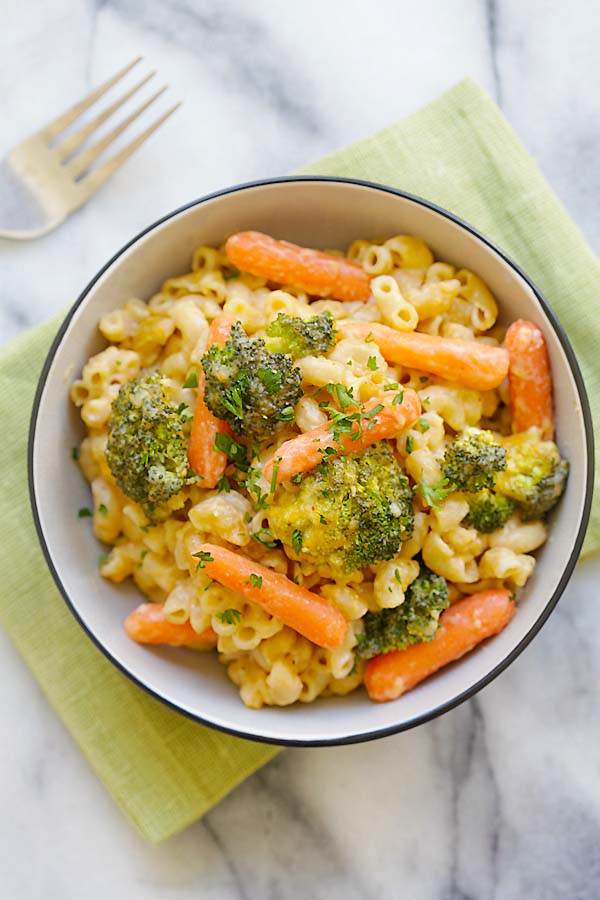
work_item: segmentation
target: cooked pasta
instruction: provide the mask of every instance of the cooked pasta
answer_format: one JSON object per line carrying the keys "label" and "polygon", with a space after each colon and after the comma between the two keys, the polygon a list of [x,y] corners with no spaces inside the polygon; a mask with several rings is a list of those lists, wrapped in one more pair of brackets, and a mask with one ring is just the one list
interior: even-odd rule
{"label": "cooked pasta", "polygon": [[[102,317],[98,327],[109,346],[89,359],[70,391],[87,431],[76,456],[91,489],[93,533],[108,547],[99,574],[117,584],[130,577],[147,599],[162,606],[161,621],[199,636],[180,641],[194,649],[215,650],[248,707],[281,706],[349,693],[363,684],[372,657],[434,639],[446,605],[524,587],[535,567],[535,552],[546,540],[545,514],[562,493],[568,468],[554,444],[541,438],[549,433],[547,396],[543,423],[530,403],[526,430],[511,438],[513,411],[527,385],[511,376],[511,355],[503,349],[497,302],[479,275],[437,259],[422,239],[404,234],[381,240],[356,239],[345,254],[313,252],[248,231],[220,247],[198,246],[188,273],[169,278],[147,302],[133,297]],[[408,366],[395,345],[420,336]],[[479,353],[467,379],[459,361]],[[143,609],[139,607],[135,639],[143,642]],[[341,336],[336,322],[364,323]],[[493,367],[507,359],[494,382]]]}

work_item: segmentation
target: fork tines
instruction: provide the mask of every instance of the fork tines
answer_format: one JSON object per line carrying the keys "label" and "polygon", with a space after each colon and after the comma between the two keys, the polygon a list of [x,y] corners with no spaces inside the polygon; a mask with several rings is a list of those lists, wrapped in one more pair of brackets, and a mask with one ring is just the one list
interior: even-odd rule
{"label": "fork tines", "polygon": [[[166,85],[161,88],[94,144],[81,152],[77,152],[103,123],[108,119],[149,81],[157,72],[152,71],[101,112],[96,117],[62,140],[57,142],[58,137],[98,100],[103,96],[140,62],[141,57],[137,57],[92,92],[38,132],[39,136],[52,145],[52,150],[74,179],[84,176],[98,156],[150,106],[166,89]],[[114,156],[90,173],[86,179],[90,190],[96,190],[181,104],[177,102]]]}

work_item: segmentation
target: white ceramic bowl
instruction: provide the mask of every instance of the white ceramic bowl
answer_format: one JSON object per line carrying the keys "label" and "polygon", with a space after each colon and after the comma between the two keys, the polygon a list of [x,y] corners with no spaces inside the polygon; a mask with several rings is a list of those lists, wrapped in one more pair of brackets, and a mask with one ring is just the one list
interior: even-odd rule
{"label": "white ceramic bowl", "polygon": [[[551,613],[572,572],[582,543],[591,503],[593,448],[590,413],[581,376],[568,340],[540,293],[515,264],[465,222],[423,200],[386,187],[347,180],[308,177],[272,180],[225,189],[173,212],[138,235],[112,258],[82,293],[60,329],[43,368],[32,415],[29,454],[29,474],[33,512],[42,547],[57,584],[74,615],[104,654],[125,674],[160,700],[200,722],[244,737],[281,744],[318,745],[362,741],[413,727],[455,706],[487,684],[521,652]],[[554,380],[558,443],[572,466],[566,493],[551,518],[549,540],[539,553],[535,572],[522,593],[518,611],[506,630],[393,703],[374,704],[362,689],[344,698],[321,699],[313,704],[256,711],[246,709],[214,653],[140,647],[127,637],[121,624],[130,610],[143,599],[133,585],[114,585],[98,576],[97,559],[102,549],[86,521],[77,520],[77,509],[90,503],[89,487],[70,460],[70,450],[83,436],[82,422],[68,397],[69,373],[78,373],[89,356],[104,347],[96,326],[101,316],[132,296],[149,298],[166,277],[188,270],[192,250],[199,244],[219,244],[230,232],[252,228],[308,246],[345,248],[355,238],[406,233],[422,236],[438,257],[479,273],[497,297],[503,319],[528,318],[542,327],[548,343]]]}

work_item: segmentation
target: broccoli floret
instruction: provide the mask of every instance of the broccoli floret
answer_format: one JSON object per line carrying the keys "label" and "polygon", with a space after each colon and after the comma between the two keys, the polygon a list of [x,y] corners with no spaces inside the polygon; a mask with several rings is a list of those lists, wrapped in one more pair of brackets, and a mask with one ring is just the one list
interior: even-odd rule
{"label": "broccoli floret", "polygon": [[293,408],[302,395],[301,372],[287,355],[268,351],[262,338],[248,338],[239,322],[231,328],[230,339],[222,346],[214,344],[202,358],[202,364],[205,375],[205,402],[216,417],[229,423],[235,434],[259,443],[272,436],[276,428],[283,422],[294,421]]}
{"label": "broccoli floret", "polygon": [[506,451],[494,438],[490,432],[472,428],[466,431],[455,438],[446,448],[442,464],[442,469],[445,476],[455,489],[476,492],[485,489],[493,489],[497,472],[506,468]]}
{"label": "broccoli floret", "polygon": [[148,516],[152,517],[158,505],[162,504],[181,491],[188,476],[187,443],[183,431],[183,420],[177,408],[168,401],[160,374],[152,374],[123,383],[112,406],[106,455],[108,465],[118,485],[125,494],[142,505]]}
{"label": "broccoli floret", "polygon": [[502,527],[514,512],[516,504],[509,498],[486,489],[467,497],[469,505],[469,511],[463,520],[463,524],[473,528],[482,533],[490,533]]}
{"label": "broccoli floret", "polygon": [[499,492],[510,498],[518,504],[520,515],[523,520],[539,519],[556,504],[564,491],[569,471],[569,463],[561,457],[555,442],[538,440],[536,436],[525,433],[504,439],[507,457],[505,470],[498,475],[497,488]]}
{"label": "broccoli floret", "polygon": [[269,325],[266,331],[267,336],[266,345],[269,350],[291,354],[295,358],[299,358],[309,355],[321,355],[327,353],[336,343],[336,332],[334,319],[327,310],[322,314],[306,319],[291,316],[281,313],[277,316],[276,320]]}
{"label": "broccoli floret", "polygon": [[401,543],[411,537],[414,517],[412,502],[413,494],[407,478],[386,441],[380,441],[359,453],[331,458],[312,473],[305,476],[299,486],[287,485],[279,490],[268,512],[270,530],[274,538],[282,541],[300,559],[334,572],[349,572],[394,557]]}
{"label": "broccoli floret", "polygon": [[434,573],[421,563],[419,577],[408,587],[403,603],[396,608],[384,609],[376,613],[367,612],[363,618],[365,631],[358,636],[357,654],[365,659],[395,650],[404,649],[410,645],[431,640],[437,631],[439,615],[449,604],[447,583],[444,578]]}

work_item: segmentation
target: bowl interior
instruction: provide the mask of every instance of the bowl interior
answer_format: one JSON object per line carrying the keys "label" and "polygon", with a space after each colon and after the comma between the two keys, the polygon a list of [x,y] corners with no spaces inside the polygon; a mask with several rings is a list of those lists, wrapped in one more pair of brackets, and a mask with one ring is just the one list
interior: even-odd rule
{"label": "bowl interior", "polygon": [[[218,195],[176,213],[140,237],[112,261],[87,292],[74,311],[50,361],[41,390],[33,440],[31,475],[40,532],[51,566],[78,617],[100,645],[121,668],[162,699],[209,724],[249,737],[278,742],[320,743],[350,741],[409,726],[440,711],[487,680],[543,620],[570,574],[584,515],[589,463],[582,400],[564,348],[534,291],[523,277],[482,239],[443,213],[412,199],[376,187],[336,181],[302,180],[252,185]],[[284,709],[247,710],[214,655],[182,650],[143,648],[128,640],[121,626],[126,615],[142,598],[134,586],[109,584],[97,575],[97,558],[104,548],[94,539],[89,520],[77,520],[77,509],[90,503],[89,489],[69,453],[83,435],[82,424],[68,397],[68,387],[90,355],[105,346],[96,328],[99,318],[132,297],[148,298],[166,277],[188,271],[192,250],[199,244],[219,244],[231,231],[255,228],[308,246],[342,248],[358,237],[385,237],[402,232],[422,236],[438,257],[482,275],[498,299],[504,319],[527,318],[542,326],[548,342],[554,378],[558,439],[562,450],[572,463],[567,492],[552,518],[549,541],[538,554],[538,565],[523,594],[518,614],[500,635],[393,703],[372,704],[362,690],[352,695]]]}

